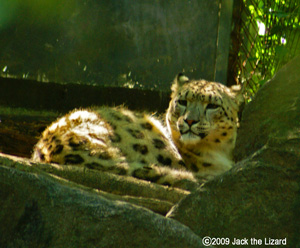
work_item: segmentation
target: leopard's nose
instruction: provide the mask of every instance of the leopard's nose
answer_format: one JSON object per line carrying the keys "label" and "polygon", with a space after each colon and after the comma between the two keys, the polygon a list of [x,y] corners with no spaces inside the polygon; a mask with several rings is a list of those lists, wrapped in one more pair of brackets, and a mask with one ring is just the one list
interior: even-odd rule
{"label": "leopard's nose", "polygon": [[198,122],[194,120],[184,120],[189,126],[190,127],[194,124]]}

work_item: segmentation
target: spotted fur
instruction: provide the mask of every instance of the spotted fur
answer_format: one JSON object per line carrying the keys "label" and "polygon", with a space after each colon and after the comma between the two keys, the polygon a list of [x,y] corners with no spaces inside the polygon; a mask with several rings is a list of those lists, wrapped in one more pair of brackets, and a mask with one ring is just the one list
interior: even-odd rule
{"label": "spotted fur", "polygon": [[99,170],[113,173],[121,175],[127,175],[165,185],[173,185],[177,182],[183,180],[196,181],[191,173],[185,170],[185,165],[182,161],[165,128],[161,125],[159,121],[152,116],[146,114],[136,113],[122,107],[112,108],[103,107],[95,109],[89,109],[75,110],[54,122],[43,132],[42,137],[36,145],[34,149],[33,160],[39,162],[54,163],[81,166],[91,169]]}

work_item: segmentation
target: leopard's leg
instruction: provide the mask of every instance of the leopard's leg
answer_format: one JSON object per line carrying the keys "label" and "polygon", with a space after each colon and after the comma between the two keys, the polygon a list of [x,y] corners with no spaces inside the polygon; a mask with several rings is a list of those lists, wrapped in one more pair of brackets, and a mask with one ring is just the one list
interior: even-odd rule
{"label": "leopard's leg", "polygon": [[158,166],[154,164],[153,165],[145,166],[141,167],[131,170],[131,175],[136,178],[145,180],[153,182],[158,184],[175,187],[191,190],[198,186],[197,180],[196,179],[192,173],[187,171],[174,169],[173,168]]}

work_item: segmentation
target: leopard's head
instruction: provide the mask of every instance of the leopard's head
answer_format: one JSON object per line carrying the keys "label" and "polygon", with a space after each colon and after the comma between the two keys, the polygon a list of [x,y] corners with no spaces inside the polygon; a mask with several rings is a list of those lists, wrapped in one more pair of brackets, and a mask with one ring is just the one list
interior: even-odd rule
{"label": "leopard's head", "polygon": [[189,80],[184,74],[179,74],[175,79],[172,86],[172,92],[171,99],[167,113],[167,123],[169,131],[176,145],[180,144],[186,146],[195,146],[206,143],[214,144],[222,143],[230,141],[234,144],[236,136],[238,109],[239,104],[242,100],[239,87],[236,86],[229,88],[219,83],[202,80]]}

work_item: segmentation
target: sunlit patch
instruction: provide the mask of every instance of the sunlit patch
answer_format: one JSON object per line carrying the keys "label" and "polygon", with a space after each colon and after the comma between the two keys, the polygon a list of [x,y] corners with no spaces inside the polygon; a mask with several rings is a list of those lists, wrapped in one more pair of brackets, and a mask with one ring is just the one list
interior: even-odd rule
{"label": "sunlit patch", "polygon": [[98,119],[97,115],[94,113],[92,113],[88,111],[83,110],[81,111],[77,111],[71,114],[69,118],[71,121],[79,119],[86,120],[94,121]]}
{"label": "sunlit patch", "polygon": [[257,19],[258,30],[259,28],[258,33],[258,34],[262,36],[266,34],[266,28],[264,23],[258,20]]}
{"label": "sunlit patch", "polygon": [[66,120],[66,118],[64,117],[62,118],[56,123],[50,126],[49,131],[52,132],[56,130],[58,128],[60,128],[67,125]]}
{"label": "sunlit patch", "polygon": [[[104,122],[101,122],[96,124],[88,123],[83,123],[73,128],[72,132],[76,135],[80,137],[86,137],[92,145],[93,144],[102,146],[107,146],[104,140],[103,141],[103,137],[107,137],[109,134],[109,132]],[[90,133],[94,133],[93,134],[91,137]]]}
{"label": "sunlit patch", "polygon": [[136,119],[136,118],[133,112],[126,109],[122,109],[120,112],[124,115],[128,117],[133,121],[137,120]]}

